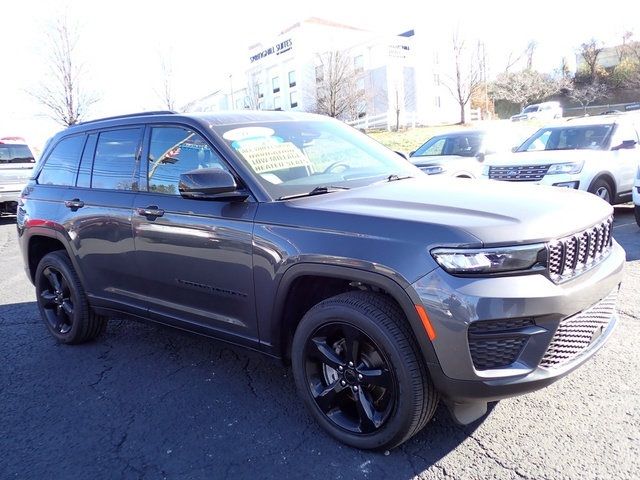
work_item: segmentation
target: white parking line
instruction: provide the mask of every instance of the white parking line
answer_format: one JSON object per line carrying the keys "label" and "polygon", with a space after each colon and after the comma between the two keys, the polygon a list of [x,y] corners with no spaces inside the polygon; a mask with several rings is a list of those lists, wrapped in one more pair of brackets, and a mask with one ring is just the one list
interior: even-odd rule
{"label": "white parking line", "polygon": [[636,222],[632,222],[630,223],[618,225],[614,225],[613,228],[615,229],[617,228],[626,226],[631,225],[635,225]]}

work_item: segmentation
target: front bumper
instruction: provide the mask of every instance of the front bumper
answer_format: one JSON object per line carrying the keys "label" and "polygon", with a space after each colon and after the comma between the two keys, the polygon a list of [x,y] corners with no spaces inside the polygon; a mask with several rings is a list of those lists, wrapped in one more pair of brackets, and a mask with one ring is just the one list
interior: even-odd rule
{"label": "front bumper", "polygon": [[[605,313],[600,329],[587,346],[568,358],[549,364],[548,357],[549,344],[560,334],[559,326],[595,306],[619,288],[625,260],[624,251],[614,240],[610,255],[596,267],[563,284],[556,284],[540,274],[486,278],[462,278],[452,276],[438,268],[411,285],[426,310],[437,335],[432,344],[436,359],[428,365],[435,385],[449,405],[464,407],[475,406],[474,415],[467,415],[467,420],[472,421],[486,411],[486,403],[539,389],[561,378],[589,359],[607,340],[614,328],[617,318],[613,307]],[[470,344],[476,346],[478,326],[490,325],[483,352],[479,355],[476,349],[472,355]],[[515,324],[516,330],[500,330],[500,325]],[[508,364],[496,366],[505,357]],[[505,341],[492,342],[500,338]]]}

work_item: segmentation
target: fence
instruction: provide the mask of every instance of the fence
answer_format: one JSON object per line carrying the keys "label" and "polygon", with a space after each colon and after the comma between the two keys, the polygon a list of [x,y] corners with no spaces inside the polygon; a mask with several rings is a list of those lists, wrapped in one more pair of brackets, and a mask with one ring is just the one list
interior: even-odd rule
{"label": "fence", "polygon": [[636,105],[640,110],[640,104],[636,103],[624,103],[600,105],[595,105],[584,107],[576,107],[564,108],[563,112],[563,116],[568,117],[587,115],[598,115],[606,112],[617,111],[628,111],[635,110]]}
{"label": "fence", "polygon": [[347,123],[355,128],[368,130],[369,129],[382,129],[391,130],[396,128],[396,124],[398,123],[400,127],[415,127],[417,123],[417,114],[414,112],[400,112],[399,119],[397,119],[395,111],[390,111],[382,114],[371,116],[365,116],[361,118],[347,122]]}

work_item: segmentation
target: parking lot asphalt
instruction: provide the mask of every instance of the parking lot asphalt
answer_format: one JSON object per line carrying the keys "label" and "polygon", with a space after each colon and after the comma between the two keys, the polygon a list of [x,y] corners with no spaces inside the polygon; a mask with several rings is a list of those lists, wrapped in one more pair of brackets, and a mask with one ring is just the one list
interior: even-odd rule
{"label": "parking lot asphalt", "polygon": [[38,315],[33,288],[23,272],[13,219],[0,219],[0,451],[0,479],[110,479],[325,478],[408,479],[412,478],[499,479],[625,479],[640,478],[640,231],[629,207],[616,208],[614,235],[627,251],[627,268],[619,302],[620,323],[607,345],[587,365],[550,387],[528,395],[499,402],[485,418],[466,428],[454,424],[445,408],[440,408],[426,428],[409,442],[387,454],[358,451],[335,442],[318,428],[296,396],[290,369],[276,361],[214,341],[161,327],[124,320],[112,320],[104,337],[82,346],[59,346],[47,332]]}

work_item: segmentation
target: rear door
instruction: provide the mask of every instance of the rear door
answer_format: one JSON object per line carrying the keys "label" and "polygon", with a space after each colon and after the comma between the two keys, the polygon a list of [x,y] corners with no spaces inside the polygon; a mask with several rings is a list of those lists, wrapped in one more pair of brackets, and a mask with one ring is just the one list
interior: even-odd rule
{"label": "rear door", "polygon": [[629,195],[633,186],[634,181],[640,159],[640,146],[636,143],[633,148],[618,149],[623,141],[632,140],[638,141],[637,133],[631,123],[624,122],[620,122],[617,127],[613,135],[610,148],[614,151],[611,152],[612,163],[611,168],[616,177],[617,186],[619,195]]}
{"label": "rear door", "polygon": [[69,188],[65,193],[62,205],[64,226],[77,259],[82,270],[85,289],[95,305],[113,306],[113,302],[118,302],[118,307],[138,313],[145,308],[145,301],[135,295],[135,286],[140,280],[140,275],[134,264],[134,247],[131,223],[133,201],[137,191],[137,171],[143,131],[141,125],[123,128],[97,131],[88,134],[77,175],[76,185]]}
{"label": "rear door", "polygon": [[189,328],[213,329],[230,335],[235,340],[257,341],[258,336],[256,323],[252,266],[252,243],[253,221],[258,204],[250,198],[243,202],[184,199],[179,195],[178,180],[181,173],[200,168],[220,168],[232,172],[228,164],[202,135],[189,127],[177,125],[158,125],[149,127],[145,137],[142,166],[141,192],[136,196],[133,221],[136,249],[136,262],[142,275],[137,292],[148,299],[149,313],[162,317],[163,322],[188,323]]}

